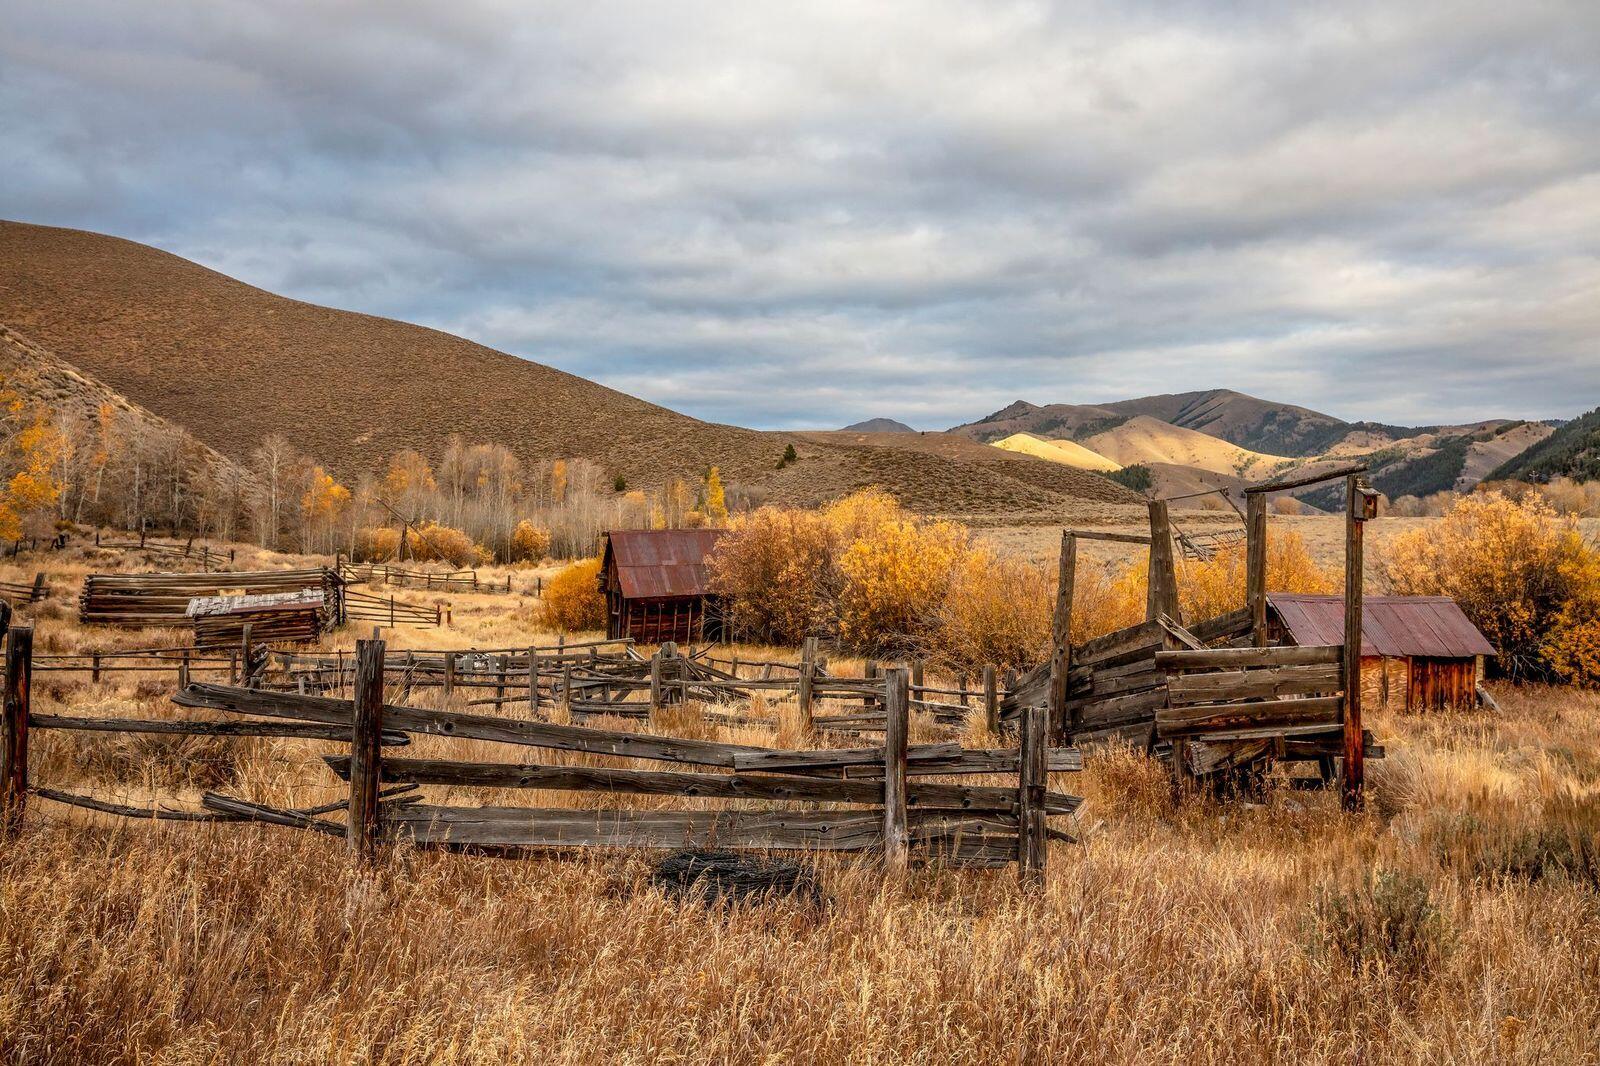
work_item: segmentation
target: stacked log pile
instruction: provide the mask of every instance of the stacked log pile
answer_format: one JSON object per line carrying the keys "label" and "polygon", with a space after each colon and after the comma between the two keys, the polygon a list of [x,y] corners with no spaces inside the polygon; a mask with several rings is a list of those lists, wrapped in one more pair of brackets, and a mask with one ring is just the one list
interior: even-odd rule
{"label": "stacked log pile", "polygon": [[87,576],[80,598],[80,621],[85,624],[108,624],[130,626],[185,626],[189,624],[188,606],[193,599],[210,596],[297,593],[306,588],[319,588],[323,593],[327,626],[336,625],[342,618],[342,582],[335,571],[327,568],[224,573],[99,574]]}
{"label": "stacked log pile", "polygon": [[193,626],[195,647],[238,646],[244,639],[247,627],[253,641],[280,643],[307,643],[315,640],[330,626],[323,588],[308,588],[295,592],[232,596],[200,597],[190,601],[187,613]]}

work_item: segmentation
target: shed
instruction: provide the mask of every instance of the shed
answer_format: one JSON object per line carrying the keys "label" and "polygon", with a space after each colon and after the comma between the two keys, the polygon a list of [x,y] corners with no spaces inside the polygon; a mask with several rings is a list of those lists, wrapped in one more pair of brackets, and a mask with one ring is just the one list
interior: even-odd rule
{"label": "shed", "polygon": [[649,644],[721,639],[723,628],[720,604],[709,588],[708,559],[723,531],[711,529],[617,530],[606,534],[599,579],[606,602],[608,638],[630,638]]}
{"label": "shed", "polygon": [[[1378,701],[1387,707],[1394,684],[1402,685],[1405,710],[1420,710],[1473,705],[1484,656],[1496,655],[1495,649],[1452,599],[1444,596],[1366,596],[1362,612],[1363,687],[1376,683]],[[1341,596],[1269,594],[1269,637],[1276,642],[1305,646],[1343,644],[1343,601]],[[1398,677],[1391,666],[1399,665]]]}

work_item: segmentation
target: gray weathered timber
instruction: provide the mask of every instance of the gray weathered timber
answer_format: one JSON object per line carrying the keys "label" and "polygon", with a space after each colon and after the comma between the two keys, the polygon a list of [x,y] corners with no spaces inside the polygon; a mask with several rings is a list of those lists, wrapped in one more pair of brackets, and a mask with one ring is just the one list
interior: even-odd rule
{"label": "gray weathered timber", "polygon": [[[416,805],[387,814],[386,824],[392,834],[426,845],[501,847],[634,847],[655,849],[693,847],[852,851],[881,850],[883,821],[879,812],[785,812],[584,810],[501,807],[465,808]],[[956,858],[977,859],[1011,858],[1016,851],[1016,819],[1002,814],[961,814],[930,810],[909,815],[911,845],[948,849]]]}
{"label": "gray weathered timber", "polygon": [[884,853],[886,863],[891,867],[903,866],[908,860],[910,843],[907,808],[907,768],[909,725],[909,672],[903,667],[886,671],[884,678],[884,702],[886,726],[883,754],[884,772],[883,783]]}
{"label": "gray weathered timber", "polygon": [[1318,695],[1338,693],[1343,687],[1342,668],[1338,663],[1299,666],[1280,666],[1173,675],[1167,682],[1170,700],[1173,704],[1215,702],[1223,700],[1252,699],[1292,695]]}
{"label": "gray weathered timber", "polygon": [[[228,721],[220,722],[110,718],[96,718],[35,714],[30,716],[30,728],[105,732],[248,737],[283,737],[312,740],[348,741],[350,734],[349,726],[294,722],[248,721]],[[385,731],[382,735],[384,745],[401,746],[409,744],[410,740],[404,733]]]}
{"label": "gray weathered timber", "polygon": [[362,862],[371,862],[376,856],[378,828],[378,808],[382,755],[384,645],[383,641],[357,641],[349,770],[350,790],[346,836],[348,849]]}
{"label": "gray weathered timber", "polygon": [[1156,652],[1155,662],[1158,667],[1168,670],[1226,669],[1232,670],[1255,667],[1302,666],[1337,663],[1342,660],[1342,646],[1299,646],[1252,648],[1224,648],[1203,650],[1173,650]]}
{"label": "gray weathered timber", "polygon": [[[881,783],[856,779],[738,774],[710,774],[531,764],[485,763],[386,758],[383,765],[384,780],[391,782],[497,788],[519,788],[677,796],[687,798],[829,802],[880,805],[884,794]],[[1015,789],[998,786],[969,786],[910,781],[906,798],[910,807],[1013,812],[1016,800]],[[1081,805],[1081,798],[1061,793],[1046,794],[1048,814],[1070,814]],[[350,759],[345,756],[324,756],[333,773],[346,778]]]}
{"label": "gray weathered timber", "polygon": [[20,827],[24,815],[28,788],[28,732],[30,713],[32,649],[32,627],[15,626],[6,634],[4,692],[0,704],[0,832],[10,833]]}
{"label": "gray weathered timber", "polygon": [[1340,722],[1340,697],[1317,697],[1306,699],[1281,699],[1222,704],[1202,704],[1168,708],[1157,712],[1156,721],[1159,735],[1164,738],[1199,736],[1226,731],[1266,729],[1270,727],[1304,726],[1337,727]]}

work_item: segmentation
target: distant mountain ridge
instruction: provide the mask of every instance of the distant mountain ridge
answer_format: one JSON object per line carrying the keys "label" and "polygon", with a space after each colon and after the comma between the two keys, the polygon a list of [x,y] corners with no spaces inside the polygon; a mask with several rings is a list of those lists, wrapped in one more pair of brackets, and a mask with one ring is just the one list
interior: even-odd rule
{"label": "distant mountain ridge", "polygon": [[[1266,400],[1228,389],[1156,395],[1096,404],[1034,404],[1020,399],[983,418],[950,431],[1013,449],[1023,436],[1038,439],[1044,446],[1030,446],[1033,454],[1051,458],[1050,441],[1072,441],[1124,466],[1144,464],[1159,472],[1156,484],[1186,485],[1194,479],[1182,474],[1184,468],[1242,482],[1308,463],[1361,458],[1368,462],[1374,486],[1391,495],[1426,495],[1442,490],[1470,488],[1496,467],[1514,468],[1518,455],[1530,454],[1551,431],[1545,423],[1500,419],[1458,426],[1405,427],[1370,421],[1350,422],[1302,406]],[[1588,470],[1577,447],[1576,468]]]}
{"label": "distant mountain ridge", "polygon": [[1557,427],[1545,438],[1492,470],[1485,480],[1517,479],[1543,481],[1560,476],[1581,480],[1600,480],[1600,406],[1593,410]]}
{"label": "distant mountain ridge", "polygon": [[908,425],[890,418],[878,417],[859,422],[843,427],[843,432],[890,432],[911,433],[918,432]]}

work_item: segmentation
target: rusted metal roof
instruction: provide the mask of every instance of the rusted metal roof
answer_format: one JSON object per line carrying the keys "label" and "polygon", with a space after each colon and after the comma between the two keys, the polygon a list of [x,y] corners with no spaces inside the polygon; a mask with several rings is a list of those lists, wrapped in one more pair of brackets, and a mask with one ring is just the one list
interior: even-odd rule
{"label": "rusted metal roof", "polygon": [[[1451,598],[1440,596],[1365,596],[1362,604],[1362,656],[1457,658],[1496,654],[1494,648]],[[1269,594],[1269,604],[1299,646],[1341,645],[1344,641],[1344,613],[1342,596]]]}
{"label": "rusted metal roof", "polygon": [[710,592],[707,559],[724,531],[714,529],[614,531],[608,534],[602,573],[608,575],[615,569],[622,594],[626,599],[654,599],[704,596]]}

